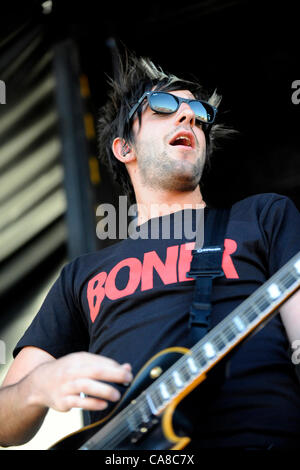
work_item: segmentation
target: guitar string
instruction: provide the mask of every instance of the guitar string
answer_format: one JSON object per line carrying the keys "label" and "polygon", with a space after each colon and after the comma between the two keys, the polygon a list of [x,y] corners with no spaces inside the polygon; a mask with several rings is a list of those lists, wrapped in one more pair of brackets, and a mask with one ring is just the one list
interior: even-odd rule
{"label": "guitar string", "polygon": [[[124,419],[123,423],[123,427],[121,421],[121,427],[118,428],[118,435],[115,436],[115,439],[112,435],[111,439],[104,439],[104,445],[110,444],[111,447],[112,443],[114,445],[121,442],[132,433],[132,431],[129,427],[127,422]],[[263,298],[260,296],[256,303],[254,299],[253,300],[253,305],[249,305],[245,306],[245,310],[241,312],[239,316],[243,315],[247,316],[253,314],[251,310],[255,305],[255,304],[259,307],[265,304],[267,300],[269,303],[269,299]],[[134,417],[137,418],[140,411],[138,407],[134,407],[138,409],[136,410],[130,410],[130,408],[127,410],[126,407],[123,411],[127,411],[127,414],[128,418]],[[168,370],[164,375],[164,383],[169,384],[170,384],[169,380],[172,379],[172,384],[174,384],[172,377],[168,377]],[[253,323],[254,323],[255,318],[257,320],[264,312],[265,308],[264,310],[259,312],[253,320],[247,325],[246,329]],[[287,289],[291,289],[298,279],[298,276],[297,278],[293,278],[293,282]],[[145,400],[145,396],[144,399],[144,403],[143,401],[138,405],[142,406],[143,404],[144,408],[147,403],[146,410],[149,406],[148,404]],[[211,342],[215,341],[214,345],[215,343],[216,345],[216,338],[217,334],[215,328],[214,330],[215,334],[215,338],[212,338]],[[276,275],[275,275],[268,281],[271,281],[275,283],[275,279]],[[285,281],[284,276],[282,276],[280,282],[280,284]],[[236,338],[238,335],[243,333],[244,332],[239,332],[232,340]],[[157,386],[157,381],[155,381],[149,388],[153,385]],[[267,308],[271,307],[274,302],[271,302],[268,306]],[[230,323],[225,326],[229,327],[229,331],[231,326],[231,324]],[[293,277],[288,271],[287,276]],[[182,359],[187,359],[183,357],[179,359],[176,364]],[[185,362],[184,366],[185,370],[187,368],[186,364]],[[120,414],[115,417],[115,419],[119,417],[120,419]],[[158,396],[161,402],[161,398],[158,394]],[[174,398],[175,395],[170,397],[170,398]],[[222,333],[223,329],[218,333]],[[230,340],[227,344],[227,345],[231,342]],[[207,364],[210,362],[208,361],[205,363]],[[283,296],[279,296],[280,299]],[[194,352],[197,354],[197,351]],[[278,277],[280,277],[279,275],[278,273]],[[107,436],[108,438],[111,436]],[[179,388],[178,393],[180,390]],[[141,423],[138,424],[142,424],[142,421]],[[259,294],[256,295],[259,296]],[[176,388],[176,383],[175,386]],[[163,401],[162,404],[163,406]],[[93,439],[92,437],[91,440]],[[226,343],[225,346],[226,347]]]}

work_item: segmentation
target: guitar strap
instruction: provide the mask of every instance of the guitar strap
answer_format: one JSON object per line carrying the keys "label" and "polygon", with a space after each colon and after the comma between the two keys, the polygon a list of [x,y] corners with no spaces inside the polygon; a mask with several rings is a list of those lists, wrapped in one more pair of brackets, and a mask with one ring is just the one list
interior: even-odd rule
{"label": "guitar strap", "polygon": [[224,275],[222,268],[222,260],[224,249],[224,240],[230,209],[215,209],[206,207],[204,210],[204,242],[202,247],[197,247],[197,236],[196,241],[195,248],[192,252],[192,258],[190,270],[186,275],[195,279],[195,289],[192,304],[190,308],[189,328],[190,339],[192,346],[203,337],[211,327],[211,298],[214,279]]}

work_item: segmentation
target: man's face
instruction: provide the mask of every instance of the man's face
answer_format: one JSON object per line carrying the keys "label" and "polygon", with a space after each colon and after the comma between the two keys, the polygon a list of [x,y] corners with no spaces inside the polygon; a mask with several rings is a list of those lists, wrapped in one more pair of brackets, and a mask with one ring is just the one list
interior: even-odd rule
{"label": "man's face", "polygon": [[[146,100],[143,106],[141,128],[136,115],[133,124],[133,130],[135,141],[133,146],[136,153],[138,169],[142,183],[149,188],[176,191],[193,191],[199,183],[204,168],[206,151],[206,143],[205,136],[200,124],[196,123],[194,113],[187,102],[182,104],[174,114],[158,114],[151,110]],[[189,90],[171,91],[171,94],[186,98],[195,98]]]}

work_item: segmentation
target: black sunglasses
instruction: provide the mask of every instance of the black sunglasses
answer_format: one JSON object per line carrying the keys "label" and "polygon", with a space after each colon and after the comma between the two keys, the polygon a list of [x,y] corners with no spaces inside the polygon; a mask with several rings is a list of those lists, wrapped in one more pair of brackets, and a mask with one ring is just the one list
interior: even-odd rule
{"label": "black sunglasses", "polygon": [[150,107],[154,112],[162,114],[171,114],[177,111],[182,102],[188,103],[195,115],[196,120],[206,124],[213,124],[218,109],[207,102],[200,100],[182,98],[167,92],[160,92],[152,91],[150,92],[145,92],[134,106],[133,106],[128,115],[128,121],[129,121],[143,101],[147,98]]}

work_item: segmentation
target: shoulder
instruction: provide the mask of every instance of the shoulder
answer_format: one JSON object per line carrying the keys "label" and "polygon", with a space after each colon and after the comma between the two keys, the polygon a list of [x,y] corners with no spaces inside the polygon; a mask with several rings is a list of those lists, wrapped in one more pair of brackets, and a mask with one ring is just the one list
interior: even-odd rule
{"label": "shoulder", "polygon": [[245,198],[233,204],[232,208],[249,207],[265,207],[266,205],[270,206],[271,205],[275,202],[284,202],[290,199],[286,196],[276,193],[271,193],[267,192],[269,193],[261,193],[252,195]]}
{"label": "shoulder", "polygon": [[273,211],[282,210],[288,209],[292,207],[296,209],[294,204],[291,199],[286,196],[280,194],[274,193],[260,193],[245,198],[233,204],[231,209],[231,213],[232,217],[251,216],[263,217],[267,215]]}

